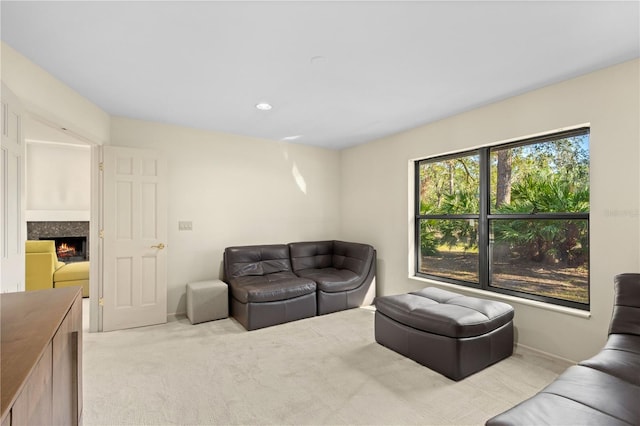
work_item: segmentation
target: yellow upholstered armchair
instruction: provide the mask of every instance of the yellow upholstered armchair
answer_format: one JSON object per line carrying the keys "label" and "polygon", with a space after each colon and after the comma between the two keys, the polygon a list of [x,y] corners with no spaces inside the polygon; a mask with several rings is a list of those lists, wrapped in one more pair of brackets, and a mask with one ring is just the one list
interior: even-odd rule
{"label": "yellow upholstered armchair", "polygon": [[72,286],[78,286],[82,287],[83,297],[89,297],[89,262],[85,261],[66,264],[63,262],[58,261],[54,240],[28,240],[25,244],[25,286],[27,291],[51,288],[56,288]]}
{"label": "yellow upholstered armchair", "polygon": [[65,264],[58,261],[55,246],[55,242],[51,240],[28,240],[25,244],[25,271],[25,286],[27,291],[53,288],[53,278],[55,271]]}

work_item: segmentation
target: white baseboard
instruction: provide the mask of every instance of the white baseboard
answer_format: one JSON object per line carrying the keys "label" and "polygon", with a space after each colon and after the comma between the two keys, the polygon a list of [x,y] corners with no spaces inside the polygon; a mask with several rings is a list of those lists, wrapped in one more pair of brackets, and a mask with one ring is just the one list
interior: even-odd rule
{"label": "white baseboard", "polygon": [[187,318],[186,312],[182,313],[171,313],[167,314],[167,322],[173,322],[181,320]]}
{"label": "white baseboard", "polygon": [[577,361],[572,360],[553,354],[525,345],[521,344],[516,344],[515,347],[516,352],[518,348],[522,348],[535,353],[540,356],[556,361],[562,362],[567,364],[567,368],[578,363]]}

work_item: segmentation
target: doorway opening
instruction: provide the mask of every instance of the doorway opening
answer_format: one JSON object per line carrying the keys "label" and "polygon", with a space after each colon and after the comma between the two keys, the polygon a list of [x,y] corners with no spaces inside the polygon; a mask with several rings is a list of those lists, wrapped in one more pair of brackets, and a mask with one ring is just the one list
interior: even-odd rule
{"label": "doorway opening", "polygon": [[98,303],[100,287],[97,281],[99,277],[97,272],[99,253],[99,247],[92,234],[97,233],[99,219],[96,206],[98,201],[95,165],[99,149],[98,145],[48,120],[33,114],[28,114],[27,119],[22,122],[26,148],[25,169],[25,196],[26,206],[25,217],[27,232],[27,239],[46,239],[56,241],[56,250],[59,261],[66,263],[90,261],[89,296],[83,304],[83,316],[90,319],[87,331],[99,331],[99,314]]}

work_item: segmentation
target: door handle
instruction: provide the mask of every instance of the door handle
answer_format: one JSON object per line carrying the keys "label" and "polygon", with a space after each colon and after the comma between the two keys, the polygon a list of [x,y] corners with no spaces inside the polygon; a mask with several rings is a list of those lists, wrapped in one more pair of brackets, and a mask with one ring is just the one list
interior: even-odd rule
{"label": "door handle", "polygon": [[156,248],[161,250],[165,248],[165,245],[162,243],[157,244],[159,245],[154,245],[150,247],[152,248]]}

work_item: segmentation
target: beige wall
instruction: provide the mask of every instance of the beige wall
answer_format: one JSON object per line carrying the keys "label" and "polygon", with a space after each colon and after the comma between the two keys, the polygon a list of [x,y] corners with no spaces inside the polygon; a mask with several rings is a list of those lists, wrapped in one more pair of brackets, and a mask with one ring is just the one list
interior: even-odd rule
{"label": "beige wall", "polygon": [[[386,295],[425,287],[427,283],[408,278],[411,219],[409,183],[412,178],[410,160],[475,147],[585,123],[591,123],[591,318],[583,318],[514,302],[518,343],[576,361],[594,354],[603,343],[611,313],[613,275],[620,272],[640,272],[640,69],[636,60],[464,113],[394,136],[340,152],[112,117],[2,42],[2,81],[22,99],[29,113],[66,127],[81,136],[98,143],[161,149],[169,157],[169,242],[170,246],[168,312],[184,312],[184,285],[189,281],[219,276],[223,248],[229,245],[271,243],[316,239],[335,238],[372,243],[378,250],[378,292]],[[194,231],[177,231],[177,221],[192,220]]]}
{"label": "beige wall", "polygon": [[5,43],[1,41],[1,79],[20,99],[28,113],[46,122],[69,129],[73,134],[97,144],[109,143],[110,117],[107,113],[22,55]]}
{"label": "beige wall", "polygon": [[610,318],[613,295],[613,275],[623,272],[640,272],[640,76],[639,61],[635,60],[451,117],[407,132],[342,151],[342,236],[346,239],[371,241],[378,250],[378,292],[384,294],[394,294],[426,287],[429,283],[409,278],[410,231],[412,227],[411,208],[412,195],[408,189],[412,175],[410,164],[413,159],[462,150],[585,123],[591,123],[590,151],[591,155],[591,206],[590,223],[591,263],[591,318],[586,318],[513,302],[516,312],[516,336],[519,344],[572,360],[580,360],[594,354],[604,342]]}
{"label": "beige wall", "polygon": [[76,145],[28,141],[26,145],[27,150],[26,163],[26,221],[72,221],[77,220],[90,221],[91,191],[90,183],[91,169],[91,154],[89,145]]}
{"label": "beige wall", "polygon": [[[185,286],[187,282],[221,277],[222,255],[225,247],[237,245],[286,243],[294,241],[338,238],[340,207],[340,173],[339,152],[288,143],[283,143],[115,117],[111,127],[112,145],[157,149],[167,154],[169,174],[168,248],[169,252],[168,275],[168,313],[185,313]],[[193,221],[193,231],[178,231],[178,221]]]}

